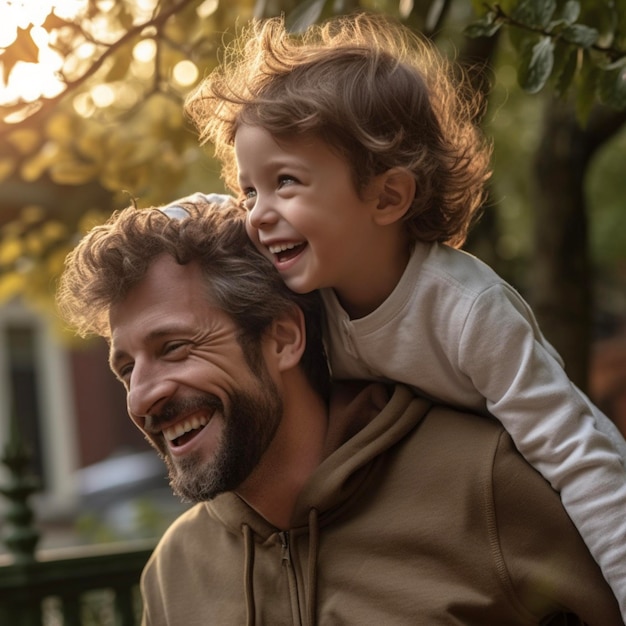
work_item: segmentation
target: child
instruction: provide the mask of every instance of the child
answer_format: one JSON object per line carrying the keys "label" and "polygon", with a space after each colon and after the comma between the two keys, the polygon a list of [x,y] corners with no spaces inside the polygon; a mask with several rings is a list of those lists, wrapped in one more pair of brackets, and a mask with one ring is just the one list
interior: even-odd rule
{"label": "child", "polygon": [[560,358],[541,333],[531,310],[519,294],[479,260],[459,250],[480,204],[489,174],[490,150],[476,122],[479,105],[458,70],[423,40],[385,18],[359,15],[332,20],[323,26],[312,26],[302,37],[288,34],[279,18],[252,25],[228,51],[224,61],[188,99],[187,110],[206,141],[214,142],[227,184],[241,196],[249,211],[249,232],[292,289],[301,293],[321,288],[328,316],[328,351],[334,378],[391,379],[409,384],[424,395],[454,405],[492,414],[505,425],[523,456],[559,491],[564,505],[612,587],[626,618],[626,474],[618,447],[625,444],[612,423],[566,377]]}

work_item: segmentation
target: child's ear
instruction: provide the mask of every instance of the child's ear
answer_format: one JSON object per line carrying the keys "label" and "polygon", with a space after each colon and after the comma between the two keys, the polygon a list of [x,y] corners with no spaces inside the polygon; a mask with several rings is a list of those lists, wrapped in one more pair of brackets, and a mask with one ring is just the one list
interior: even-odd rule
{"label": "child's ear", "polygon": [[265,348],[270,351],[270,356],[276,364],[279,371],[285,371],[297,366],[300,362],[306,343],[306,336],[304,316],[300,308],[294,305],[276,318],[268,332],[268,340]]}
{"label": "child's ear", "polygon": [[410,172],[403,168],[398,167],[388,170],[376,178],[376,187],[378,195],[378,203],[374,218],[378,225],[389,225],[402,219],[410,207],[415,197],[416,187],[414,178]]}

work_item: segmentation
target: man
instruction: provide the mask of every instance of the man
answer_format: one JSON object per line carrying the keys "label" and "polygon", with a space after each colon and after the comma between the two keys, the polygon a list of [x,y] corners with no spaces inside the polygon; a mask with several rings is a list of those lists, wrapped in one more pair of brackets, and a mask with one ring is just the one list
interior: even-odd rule
{"label": "man", "polygon": [[406,387],[354,382],[333,387],[331,394],[319,330],[320,307],[315,296],[290,293],[269,263],[248,243],[243,216],[237,207],[208,205],[200,197],[163,210],[128,208],[88,234],[68,258],[59,293],[60,310],[81,334],[98,333],[110,341],[110,365],[127,390],[129,415],[167,463],[174,492],[197,504],[176,521],[162,539],[142,574],[145,626],[180,626],[262,624],[352,625],[457,624],[467,625],[578,624],[609,626],[622,624],[617,603],[555,494],[514,449],[508,436],[496,422],[469,416],[413,396]]}

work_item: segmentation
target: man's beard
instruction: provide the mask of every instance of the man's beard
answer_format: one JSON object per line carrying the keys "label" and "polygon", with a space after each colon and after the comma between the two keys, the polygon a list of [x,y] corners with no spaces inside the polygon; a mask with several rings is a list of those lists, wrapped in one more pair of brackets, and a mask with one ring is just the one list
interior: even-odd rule
{"label": "man's beard", "polygon": [[[269,376],[261,376],[252,391],[236,391],[230,397],[230,407],[227,415],[223,406],[214,396],[202,394],[181,401],[173,400],[166,405],[157,420],[162,419],[165,414],[176,415],[192,406],[199,409],[206,408],[219,411],[223,417],[223,428],[216,452],[211,459],[205,459],[199,451],[174,462],[161,441],[149,440],[159,453],[168,468],[170,484],[174,493],[186,502],[194,503],[208,501],[222,493],[234,490],[244,482],[256,467],[273,439],[282,417],[282,401],[275,384]],[[216,410],[216,401],[219,406]]]}

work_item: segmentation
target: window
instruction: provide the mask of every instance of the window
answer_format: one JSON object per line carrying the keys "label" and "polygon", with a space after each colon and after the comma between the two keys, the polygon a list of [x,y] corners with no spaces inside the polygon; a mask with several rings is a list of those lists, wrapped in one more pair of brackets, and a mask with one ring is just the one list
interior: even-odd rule
{"label": "window", "polygon": [[[17,301],[0,306],[0,451],[4,449],[9,436],[10,414],[18,415],[20,433],[32,453],[32,469],[41,481],[43,492],[36,497],[46,515],[54,515],[68,510],[75,504],[76,494],[73,476],[77,466],[77,450],[75,420],[71,392],[72,388],[68,354],[45,319]],[[0,474],[0,481],[6,481],[6,468]]]}

